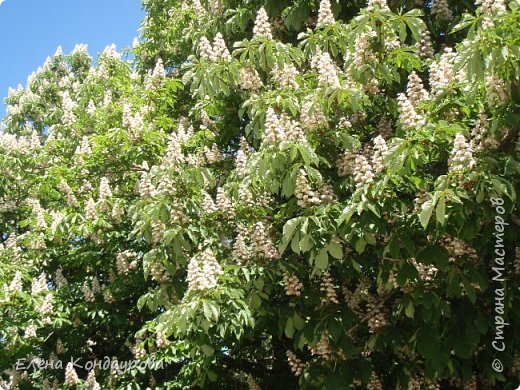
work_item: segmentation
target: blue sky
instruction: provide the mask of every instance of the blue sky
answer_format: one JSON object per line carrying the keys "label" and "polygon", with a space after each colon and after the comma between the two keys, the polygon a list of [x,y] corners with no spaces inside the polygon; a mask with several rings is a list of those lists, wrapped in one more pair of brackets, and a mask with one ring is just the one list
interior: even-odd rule
{"label": "blue sky", "polygon": [[93,57],[111,43],[116,43],[118,50],[130,46],[139,29],[144,13],[141,8],[141,0],[4,0],[0,0],[0,89],[0,118],[6,114],[3,102],[9,87],[15,87],[20,83],[25,86],[27,76],[45,61],[46,57],[54,54],[57,46],[61,45],[65,53],[71,52],[77,42],[88,44],[88,52]]}

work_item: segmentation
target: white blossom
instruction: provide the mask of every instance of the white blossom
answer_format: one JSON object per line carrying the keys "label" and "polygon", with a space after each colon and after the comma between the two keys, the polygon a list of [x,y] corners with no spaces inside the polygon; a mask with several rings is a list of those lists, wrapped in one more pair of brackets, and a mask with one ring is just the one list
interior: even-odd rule
{"label": "white blossom", "polygon": [[366,158],[362,155],[357,155],[354,161],[354,166],[353,171],[355,178],[356,184],[358,188],[373,181],[374,174],[372,170],[372,167]]}
{"label": "white blossom", "polygon": [[458,172],[467,170],[472,168],[476,165],[476,161],[473,157],[473,151],[470,145],[467,141],[465,137],[461,133],[457,133],[454,142],[449,162],[449,166],[450,172]]}
{"label": "white blossom", "polygon": [[192,257],[188,265],[188,273],[187,278],[188,286],[188,290],[201,290],[214,288],[217,284],[218,277],[223,274],[222,268],[216,259],[213,253],[209,248]]}
{"label": "white blossom", "polygon": [[240,68],[239,80],[241,88],[245,90],[250,90],[255,91],[262,87],[262,81],[256,69],[250,67]]}
{"label": "white blossom", "polygon": [[317,26],[329,23],[335,23],[335,19],[331,9],[331,5],[329,0],[321,0],[318,15],[318,17]]}
{"label": "white blossom", "polygon": [[406,93],[409,100],[412,105],[416,108],[420,102],[429,99],[429,94],[424,88],[421,78],[417,75],[415,71],[412,71],[408,77],[408,81]]}
{"label": "white blossom", "polygon": [[80,381],[71,361],[66,365],[65,376],[65,385],[70,386],[74,386],[80,383]]}
{"label": "white blossom", "polygon": [[381,172],[384,168],[384,159],[388,152],[388,148],[386,142],[382,136],[378,135],[373,141],[374,147],[374,153],[372,157],[372,163],[373,169],[376,173]]}
{"label": "white blossom", "polygon": [[295,89],[299,88],[296,78],[300,73],[292,63],[284,63],[283,68],[279,69],[276,63],[271,73],[274,81],[283,87],[287,87]]}
{"label": "white blossom", "polygon": [[253,30],[254,37],[263,37],[269,39],[273,39],[271,28],[268,16],[263,6],[258,10]]}
{"label": "white blossom", "polygon": [[318,71],[318,81],[319,85],[325,87],[329,86],[335,88],[339,88],[340,84],[337,72],[337,67],[330,56],[329,52],[321,52],[316,62],[316,66]]}
{"label": "white blossom", "polygon": [[420,127],[424,125],[425,121],[424,117],[417,113],[414,107],[410,101],[404,93],[400,93],[397,98],[399,107],[399,118],[403,129],[408,130]]}
{"label": "white blossom", "polygon": [[453,63],[456,56],[451,47],[446,47],[439,61],[440,62],[433,62],[430,66],[430,83],[431,91],[434,96],[442,93],[445,88],[454,80],[455,74],[453,68]]}
{"label": "white blossom", "polygon": [[432,3],[431,10],[431,14],[441,21],[451,21],[453,17],[453,14],[449,6],[449,4],[447,0],[433,0]]}
{"label": "white blossom", "polygon": [[231,56],[227,48],[224,40],[222,35],[219,31],[214,38],[213,49],[213,58],[211,58],[215,61],[221,60],[225,61],[229,61],[231,60]]}

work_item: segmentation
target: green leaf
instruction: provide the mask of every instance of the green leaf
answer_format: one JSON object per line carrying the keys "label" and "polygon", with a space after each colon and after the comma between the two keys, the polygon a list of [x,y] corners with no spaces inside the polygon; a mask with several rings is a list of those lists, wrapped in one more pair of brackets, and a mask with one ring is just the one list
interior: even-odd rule
{"label": "green leaf", "polygon": [[414,318],[414,314],[415,310],[414,305],[412,300],[410,299],[408,303],[405,308],[405,315],[409,318]]}
{"label": "green leaf", "polygon": [[431,327],[424,327],[419,331],[417,341],[417,350],[424,358],[429,359],[434,357],[439,352],[440,348],[440,341],[437,335]]}
{"label": "green leaf", "polygon": [[339,260],[343,258],[343,250],[341,244],[334,240],[331,240],[328,246],[328,250],[331,255],[332,256],[337,259],[339,259]]}
{"label": "green leaf", "polygon": [[209,345],[205,344],[204,343],[201,347],[201,348],[203,352],[206,356],[211,357],[214,353],[214,348]]}
{"label": "green leaf", "polygon": [[286,223],[283,228],[283,233],[281,242],[279,248],[279,253],[283,255],[283,253],[287,247],[293,236],[296,228],[300,222],[302,220],[299,218],[293,218]]}
{"label": "green leaf", "polygon": [[360,238],[356,241],[355,245],[355,249],[359,254],[363,253],[366,247],[366,241],[362,238]]}
{"label": "green leaf", "polygon": [[430,199],[424,203],[423,203],[421,212],[419,217],[421,225],[425,230],[426,228],[433,212],[434,206],[435,206],[433,200]]}
{"label": "green leaf", "polygon": [[292,317],[289,317],[287,320],[285,327],[285,330],[284,330],[286,337],[291,338],[293,338],[295,331],[295,330]]}
{"label": "green leaf", "polygon": [[302,330],[305,326],[306,323],[304,319],[297,313],[295,313],[293,317],[293,321],[294,327],[296,330]]}
{"label": "green leaf", "polygon": [[328,254],[324,247],[316,257],[315,260],[315,267],[321,270],[323,270],[327,269],[328,265]]}
{"label": "green leaf", "polygon": [[444,197],[441,196],[437,204],[436,211],[436,218],[438,222],[442,225],[444,225],[445,220],[446,216],[446,206]]}

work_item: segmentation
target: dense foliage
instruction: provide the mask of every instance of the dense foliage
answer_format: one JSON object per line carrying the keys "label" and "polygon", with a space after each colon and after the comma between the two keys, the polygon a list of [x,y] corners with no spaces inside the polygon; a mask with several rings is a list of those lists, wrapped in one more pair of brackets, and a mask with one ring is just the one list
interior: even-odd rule
{"label": "dense foliage", "polygon": [[[520,312],[512,309],[519,298],[520,258],[519,178],[520,2],[503,0],[449,1],[380,0],[335,2],[308,0],[219,0],[203,1],[143,0],[147,12],[140,39],[123,57],[110,45],[94,63],[82,44],[66,55],[60,49],[29,77],[26,87],[10,90],[0,141],[0,369],[7,388],[170,389],[182,388],[471,389],[517,388],[520,378]],[[44,369],[17,369],[17,363],[30,361],[42,358]],[[162,368],[141,365],[128,367],[131,361],[158,362]],[[106,365],[86,366],[97,358]]]}

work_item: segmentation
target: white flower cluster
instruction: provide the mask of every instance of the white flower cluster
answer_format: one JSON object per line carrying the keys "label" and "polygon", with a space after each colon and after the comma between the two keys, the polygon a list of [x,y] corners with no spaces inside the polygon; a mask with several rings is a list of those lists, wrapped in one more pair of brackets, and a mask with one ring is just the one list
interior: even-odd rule
{"label": "white flower cluster", "polygon": [[408,98],[413,107],[417,108],[418,104],[423,101],[429,99],[429,94],[424,88],[421,78],[417,75],[415,71],[412,71],[408,77],[408,82],[406,92]]}
{"label": "white flower cluster", "polygon": [[23,288],[22,275],[21,271],[16,271],[14,276],[10,284],[9,285],[8,290],[12,292],[21,292]]}
{"label": "white flower cluster", "polygon": [[471,132],[471,137],[470,146],[475,152],[479,152],[485,149],[496,149],[499,145],[498,141],[488,136],[489,126],[488,121],[488,117],[484,112],[480,112],[479,115]]}
{"label": "white flower cluster", "polygon": [[87,379],[85,383],[86,388],[90,390],[100,390],[101,388],[99,383],[97,382],[95,372],[94,370],[90,370],[88,374]]}
{"label": "white flower cluster", "polygon": [[111,291],[107,288],[106,287],[103,291],[103,298],[104,302],[110,304],[115,302],[113,301],[115,301]]}
{"label": "white flower cluster", "polygon": [[61,91],[60,94],[62,101],[63,116],[63,120],[64,124],[71,124],[75,122],[76,120],[76,116],[73,111],[78,106],[77,103],[72,100],[68,91]]}
{"label": "white flower cluster", "polygon": [[166,348],[170,343],[168,339],[163,331],[157,330],[156,333],[156,344],[158,348]]}
{"label": "white flower cluster", "polygon": [[[166,153],[162,161],[162,165],[168,167],[173,168],[185,162],[185,159],[181,147],[183,142],[182,137],[183,136],[178,133],[173,132],[169,135]],[[180,130],[184,127],[179,126]]]}
{"label": "white flower cluster", "polygon": [[271,32],[271,27],[268,16],[263,6],[258,10],[253,30],[254,37],[261,37],[269,39],[273,39],[272,30]]}
{"label": "white flower cluster", "polygon": [[140,139],[142,131],[145,125],[142,112],[132,113],[132,108],[129,103],[125,103],[123,106],[122,125],[128,129],[130,141],[134,143]]}
{"label": "white flower cluster", "polygon": [[283,87],[287,87],[295,89],[300,88],[297,82],[296,77],[300,75],[299,71],[296,68],[293,63],[284,63],[283,68],[280,69],[276,63],[271,73],[274,81]]}
{"label": "white flower cluster", "polygon": [[301,296],[301,290],[303,289],[303,285],[299,279],[296,275],[292,275],[287,272],[284,272],[283,278],[283,282],[285,290],[286,295],[291,296],[293,295],[298,297]]}
{"label": "white flower cluster", "polygon": [[218,210],[216,205],[211,196],[211,195],[206,192],[204,192],[201,206],[201,210],[203,210],[203,212],[207,214],[211,214],[217,211]]}
{"label": "white flower cluster", "polygon": [[431,34],[429,30],[428,29],[424,29],[421,33],[421,37],[419,41],[417,42],[415,47],[418,51],[419,55],[421,59],[428,59],[433,58],[434,54],[433,46],[431,38]]}
{"label": "white flower cluster", "polygon": [[115,60],[120,60],[121,58],[121,56],[119,52],[117,52],[117,48],[115,44],[112,43],[112,44],[106,46],[103,52],[103,55],[107,58]]}
{"label": "white flower cluster", "polygon": [[242,182],[239,186],[238,193],[238,203],[243,206],[248,207],[254,207],[256,203],[253,199],[253,195],[246,182]]}
{"label": "white flower cluster", "polygon": [[482,13],[488,16],[491,16],[501,14],[507,12],[507,8],[504,0],[476,0],[475,3],[476,6],[480,6]]}
{"label": "white flower cluster", "polygon": [[153,70],[149,70],[145,78],[145,89],[150,90],[159,87],[164,84],[166,73],[162,59],[158,58],[155,65]]}
{"label": "white flower cluster", "polygon": [[388,148],[386,142],[383,137],[379,135],[373,140],[374,146],[374,153],[372,157],[372,165],[375,172],[377,173],[381,172],[384,168],[384,159],[388,152]]}
{"label": "white flower cluster", "polygon": [[309,184],[306,171],[304,169],[300,169],[299,173],[296,179],[295,190],[294,192],[297,199],[298,205],[303,208],[309,207],[313,205],[318,205],[322,202],[311,188]]}
{"label": "white flower cluster", "polygon": [[504,80],[499,77],[495,75],[491,74],[486,77],[486,88],[488,100],[488,104],[491,108],[499,105],[503,105],[508,103],[510,99],[510,93],[511,87],[509,82]]}
{"label": "white flower cluster", "polygon": [[357,36],[354,43],[354,56],[353,65],[358,68],[360,68],[364,65],[373,63],[376,61],[376,57],[374,53],[371,48],[371,41],[376,35],[375,31],[369,27],[366,31]]}
{"label": "white flower cluster", "polygon": [[89,156],[92,152],[92,150],[90,146],[89,140],[87,136],[83,136],[82,139],[81,143],[76,149],[75,154],[78,155],[84,155]]}
{"label": "white flower cluster", "polygon": [[413,258],[412,260],[412,264],[414,265],[418,272],[421,280],[425,282],[430,282],[434,280],[438,271],[438,269],[434,266],[430,264],[430,265],[419,263]]}
{"label": "white flower cluster", "polygon": [[302,105],[300,121],[304,129],[313,130],[318,128],[328,126],[328,121],[322,109],[318,104],[314,104],[311,100],[305,100]]}
{"label": "white flower cluster", "polygon": [[315,347],[311,348],[311,354],[313,355],[320,356],[323,360],[328,361],[332,358],[332,349],[330,343],[329,334],[327,330],[325,330],[322,334],[322,335],[319,342],[317,343]]}
{"label": "white flower cluster", "polygon": [[430,77],[429,82],[431,90],[431,93],[435,96],[443,92],[446,87],[454,80],[455,75],[453,67],[453,63],[456,56],[451,47],[446,47],[443,52],[440,58],[439,62],[433,62],[430,66]]}
{"label": "white flower cluster", "polygon": [[211,12],[215,15],[217,15],[221,14],[224,10],[224,8],[225,8],[223,4],[221,4],[219,0],[210,0],[209,3],[210,8]]}
{"label": "white flower cluster", "polygon": [[28,338],[27,339],[31,338],[35,338],[37,337],[37,333],[36,331],[37,329],[35,325],[34,324],[30,324],[25,328],[24,333],[24,338]]}
{"label": "white flower cluster", "polygon": [[253,252],[254,256],[271,260],[279,258],[278,252],[273,242],[269,237],[266,232],[266,226],[260,221],[254,224],[251,237]]}
{"label": "white flower cluster", "polygon": [[435,16],[438,20],[443,21],[451,21],[453,17],[453,14],[450,8],[447,0],[433,0],[431,8],[431,14]]}
{"label": "white flower cluster", "polygon": [[222,34],[219,31],[215,36],[212,46],[208,39],[204,36],[200,39],[199,44],[199,54],[201,59],[207,61],[215,62],[220,61],[230,61],[231,57],[230,53],[223,38]]}
{"label": "white flower cluster", "polygon": [[39,229],[46,229],[48,226],[45,220],[44,211],[38,199],[27,199],[27,204],[29,204],[32,208],[33,213],[35,214],[36,220],[36,228]]}
{"label": "white flower cluster", "polygon": [[341,177],[352,175],[354,172],[354,166],[357,154],[354,152],[349,150],[345,150],[338,160],[337,162],[338,174]]}
{"label": "white flower cluster", "polygon": [[416,196],[414,199],[414,210],[415,212],[419,212],[421,209],[423,204],[427,201],[431,199],[430,195],[426,192],[424,191],[420,191]]}
{"label": "white flower cluster", "polygon": [[465,137],[461,133],[457,133],[454,142],[453,147],[449,161],[449,168],[450,172],[460,172],[471,169],[476,166],[477,163],[473,156],[473,151],[470,145],[467,141]]}
{"label": "white flower cluster", "polygon": [[159,221],[155,221],[151,223],[152,233],[152,244],[156,244],[160,243],[163,237],[164,232],[165,228],[165,224]]}
{"label": "white flower cluster", "polygon": [[378,303],[377,299],[370,295],[367,302],[367,312],[369,313],[370,317],[368,321],[369,333],[376,333],[380,331],[389,325],[387,318],[387,314],[385,310],[380,308],[382,307]]}
{"label": "white flower cluster", "polygon": [[213,61],[222,60],[226,61],[230,61],[231,60],[231,56],[229,51],[227,48],[226,44],[222,35],[219,31],[215,36],[213,46],[213,50],[215,58]]}
{"label": "white flower cluster", "polygon": [[367,390],[383,390],[383,386],[381,382],[375,372],[372,372],[369,382],[367,385]]}
{"label": "white flower cluster", "polygon": [[82,291],[86,302],[94,302],[95,298],[95,293],[94,293],[92,288],[89,286],[88,281],[84,281],[83,285],[82,286]]}
{"label": "white flower cluster", "polygon": [[192,0],[192,7],[195,13],[195,15],[199,18],[203,18],[207,13],[205,9],[201,4],[200,0]]}
{"label": "white flower cluster", "polygon": [[281,124],[279,119],[273,108],[269,107],[266,112],[265,125],[265,132],[263,141],[263,145],[271,145],[276,143],[285,140],[285,130]]}
{"label": "white flower cluster", "polygon": [[355,157],[353,171],[355,177],[356,187],[359,188],[369,183],[373,182],[374,174],[372,167],[366,157],[361,154],[359,154]]}
{"label": "white flower cluster", "polygon": [[169,276],[164,266],[161,262],[157,261],[154,261],[151,266],[150,273],[152,276],[152,280],[156,281],[160,283],[162,282],[166,282],[169,280]]}
{"label": "white flower cluster", "polygon": [[102,177],[100,181],[99,198],[100,200],[104,200],[108,199],[112,197],[112,193],[108,179],[106,177]]}
{"label": "white flower cluster", "polygon": [[331,23],[335,23],[335,19],[331,9],[331,4],[329,0],[321,0],[320,3],[318,14],[318,18],[317,23],[318,26],[325,24]]}
{"label": "white flower cluster", "polygon": [[136,259],[137,255],[134,251],[126,250],[125,251],[116,253],[116,267],[118,275],[126,275],[132,270],[137,270],[138,264]]}
{"label": "white flower cluster", "polygon": [[258,73],[256,69],[249,67],[245,67],[240,69],[239,80],[240,85],[242,89],[247,90],[255,91],[261,88],[263,84]]}
{"label": "white flower cluster", "polygon": [[288,363],[291,370],[295,376],[299,376],[302,374],[305,367],[302,361],[296,355],[293,351],[287,350],[286,354],[287,356]]}
{"label": "white flower cluster", "polygon": [[371,12],[378,8],[379,8],[382,10],[386,10],[390,9],[388,7],[387,0],[368,0],[367,9],[367,10]]}
{"label": "white flower cluster", "polygon": [[59,267],[56,271],[56,275],[54,276],[54,280],[56,283],[56,287],[57,285],[59,289],[60,288],[64,287],[68,284],[67,280],[63,274],[63,270],[60,268]]}
{"label": "white flower cluster", "polygon": [[315,61],[316,67],[318,71],[318,82],[320,86],[327,87],[340,88],[340,82],[337,73],[339,69],[332,59],[329,52],[321,52],[314,54],[319,57]]}
{"label": "white flower cluster", "polygon": [[63,180],[62,179],[58,186],[59,191],[65,194],[67,198],[67,204],[71,207],[75,208],[79,207],[79,203],[77,199],[73,193],[69,185]]}
{"label": "white flower cluster", "polygon": [[223,270],[210,249],[206,249],[190,259],[188,266],[187,274],[188,290],[202,290],[216,287],[218,277],[223,274]]}
{"label": "white flower cluster", "polygon": [[449,261],[454,262],[457,258],[462,257],[469,257],[472,261],[476,261],[479,258],[476,250],[465,242],[455,237],[445,236],[442,240],[444,247],[448,250],[449,254]]}
{"label": "white flower cluster", "polygon": [[85,210],[85,215],[87,220],[95,220],[97,217],[96,203],[95,202],[92,198],[89,198],[86,205]]}
{"label": "white flower cluster", "polygon": [[122,206],[118,203],[115,203],[112,208],[111,215],[112,219],[117,223],[121,223],[122,222],[122,218],[124,214],[124,210]]}
{"label": "white flower cluster", "polygon": [[69,362],[66,366],[65,375],[65,385],[70,386],[74,386],[80,383],[80,381],[76,372],[73,366],[73,362]]}
{"label": "white flower cluster", "polygon": [[425,123],[425,119],[422,115],[418,114],[413,105],[406,95],[403,93],[399,93],[397,98],[398,102],[399,110],[399,118],[403,129],[408,130],[414,129],[423,126]]}
{"label": "white flower cluster", "polygon": [[43,292],[47,292],[48,290],[47,280],[45,274],[41,273],[38,278],[33,278],[32,280],[31,291],[31,295],[34,296],[39,294]]}
{"label": "white flower cluster", "polygon": [[38,312],[45,315],[46,314],[50,314],[52,313],[54,309],[53,302],[53,295],[49,293],[44,297],[44,300],[42,304],[37,308]]}
{"label": "white flower cluster", "polygon": [[236,171],[240,178],[244,178],[247,174],[247,160],[250,153],[251,149],[248,144],[246,139],[242,135],[239,142],[239,150],[237,151],[235,163],[236,163]]}
{"label": "white flower cluster", "polygon": [[247,245],[247,238],[250,237],[250,230],[246,228],[238,226],[237,231],[237,236],[233,245],[232,256],[233,259],[236,264],[241,265],[247,263],[251,258],[251,253]]}
{"label": "white flower cluster", "polygon": [[216,201],[216,205],[219,211],[227,218],[231,219],[235,217],[235,210],[233,205],[232,200],[228,193],[221,187],[218,187],[217,190]]}
{"label": "white flower cluster", "polygon": [[338,297],[335,288],[332,277],[328,271],[327,271],[322,274],[321,278],[321,282],[320,291],[325,293],[325,296],[321,299],[322,304],[331,304],[329,303],[339,304]]}
{"label": "white flower cluster", "polygon": [[157,191],[150,178],[148,174],[144,173],[141,177],[140,181],[138,183],[138,192],[141,198],[143,198],[154,197],[157,193]]}

